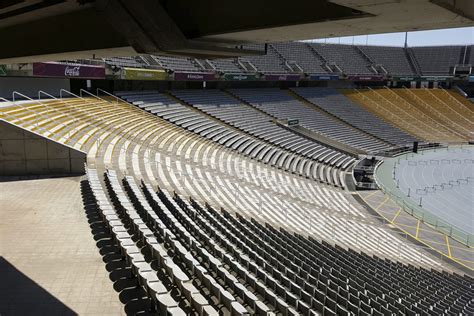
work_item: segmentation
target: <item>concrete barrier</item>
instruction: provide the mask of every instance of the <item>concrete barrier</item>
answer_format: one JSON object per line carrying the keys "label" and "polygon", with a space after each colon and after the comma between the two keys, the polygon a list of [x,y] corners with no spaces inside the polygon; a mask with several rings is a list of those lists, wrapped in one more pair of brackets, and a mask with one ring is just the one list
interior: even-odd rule
{"label": "concrete barrier", "polygon": [[29,131],[4,120],[0,120],[0,176],[19,176],[42,175],[79,175],[85,173],[84,167],[87,157],[86,153],[80,151],[68,146]]}

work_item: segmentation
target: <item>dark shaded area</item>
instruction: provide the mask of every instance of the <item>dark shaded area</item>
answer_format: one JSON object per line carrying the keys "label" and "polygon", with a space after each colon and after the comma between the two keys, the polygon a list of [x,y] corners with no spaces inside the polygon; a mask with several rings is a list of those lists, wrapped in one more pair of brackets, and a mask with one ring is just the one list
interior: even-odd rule
{"label": "dark shaded area", "polygon": [[[278,0],[269,2],[263,1],[242,0],[235,2],[227,2],[224,6],[220,0],[203,0],[199,1],[177,0],[160,0],[162,5],[187,38],[194,38],[214,34],[279,26],[319,22],[324,21],[346,19],[365,16],[370,16],[370,14],[323,0],[315,0],[311,1],[299,0],[293,1],[289,6],[287,1]],[[268,13],[271,5],[271,14]]]}
{"label": "dark shaded area", "polygon": [[132,275],[130,267],[122,256],[119,248],[115,243],[107,227],[101,217],[94,197],[87,181],[85,180],[81,182],[81,191],[84,208],[92,234],[103,260],[105,269],[108,271],[110,280],[113,281],[111,285],[118,294],[120,300],[124,305],[124,311],[128,314],[152,315],[149,312],[151,306],[151,302],[146,293],[142,288],[138,286],[138,279]]}
{"label": "dark shaded area", "polygon": [[16,268],[4,258],[0,256],[0,315],[4,316],[7,315],[78,315],[76,313]]}

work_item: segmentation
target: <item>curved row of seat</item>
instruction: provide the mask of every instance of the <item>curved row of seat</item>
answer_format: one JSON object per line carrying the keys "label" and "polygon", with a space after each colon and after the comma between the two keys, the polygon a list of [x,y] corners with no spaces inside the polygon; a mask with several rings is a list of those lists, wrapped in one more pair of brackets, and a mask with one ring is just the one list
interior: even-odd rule
{"label": "curved row of seat", "polygon": [[343,154],[323,146],[315,142],[293,133],[277,125],[273,121],[272,117],[240,102],[223,91],[217,90],[175,90],[170,92],[180,100],[198,109],[203,112],[247,133],[294,153],[298,154],[311,159],[333,165],[338,163],[342,166],[347,166],[348,162],[351,158]]}
{"label": "curved row of seat", "polygon": [[143,183],[141,189],[132,177],[128,176],[122,180],[124,191],[116,172],[108,170],[105,176],[105,182],[115,207],[111,210],[105,193],[100,191],[100,182],[94,170],[88,170],[91,185],[102,203],[104,215],[123,250],[124,260],[128,260],[140,284],[155,303],[154,307],[161,311],[178,315],[184,312],[211,315],[218,311],[225,315],[237,315],[252,314],[267,315],[276,313],[284,315],[437,315],[468,314],[474,312],[474,305],[471,298],[474,293],[474,283],[470,277],[419,268],[359,252],[273,228],[269,223],[264,226],[254,219],[248,220],[243,216],[217,211],[192,199],[188,201],[177,194],[172,195],[163,188],[156,193],[151,185]]}
{"label": "curved row of seat", "polygon": [[[290,95],[288,91],[279,89],[232,89],[230,92],[250,104],[276,118],[280,120],[294,119],[298,119],[301,126],[352,147],[367,152],[376,152],[390,148],[391,145],[335,119],[329,115],[320,111],[315,107],[310,107],[304,104]],[[307,88],[300,88],[304,90]]]}
{"label": "curved row of seat", "polygon": [[356,159],[320,146],[318,151],[309,149],[300,153],[295,153],[248,134],[238,129],[233,128],[222,122],[211,118],[180,103],[165,95],[152,91],[147,92],[117,92],[116,94],[125,100],[168,121],[209,139],[215,142],[252,158],[302,176],[341,187],[345,187],[344,173],[339,171],[349,169]]}
{"label": "curved row of seat", "polygon": [[160,179],[165,187],[230,210],[257,218],[275,226],[313,236],[353,248],[419,265],[439,268],[442,263],[411,244],[396,237],[387,229],[382,226],[348,194],[334,188],[272,167],[251,159],[176,126],[129,104],[115,100],[83,99],[63,99],[40,103],[32,102],[23,108],[18,105],[8,108],[2,108],[2,114],[14,123],[87,152],[89,165],[101,169],[107,168],[129,174],[153,183]]}

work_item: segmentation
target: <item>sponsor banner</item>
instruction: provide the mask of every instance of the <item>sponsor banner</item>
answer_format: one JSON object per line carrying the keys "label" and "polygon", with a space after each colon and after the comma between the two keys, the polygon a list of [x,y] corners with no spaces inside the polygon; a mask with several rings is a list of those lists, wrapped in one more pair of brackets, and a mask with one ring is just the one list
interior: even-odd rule
{"label": "sponsor banner", "polygon": [[6,76],[7,74],[5,65],[0,65],[0,76]]}
{"label": "sponsor banner", "polygon": [[82,65],[69,65],[57,63],[46,63],[41,62],[37,63],[33,63],[33,76],[44,77],[80,78],[89,79],[101,79],[105,78],[105,68],[100,66]]}
{"label": "sponsor banner", "polygon": [[394,76],[396,77],[392,77],[392,81],[402,81],[406,82],[417,81],[421,78],[420,77],[416,77],[412,76],[413,77],[407,76]]}
{"label": "sponsor banner", "polygon": [[469,76],[469,82],[474,82],[474,76]]}
{"label": "sponsor banner", "polygon": [[445,81],[453,78],[450,76],[423,76],[422,75],[421,80],[426,81],[431,81],[435,82],[440,81]]}
{"label": "sponsor banner", "polygon": [[129,80],[166,80],[167,78],[167,73],[163,70],[142,69],[132,68],[124,68],[122,74],[122,79]]}
{"label": "sponsor banner", "polygon": [[225,74],[224,76],[224,80],[233,81],[253,81],[257,80],[257,76],[254,74]]}
{"label": "sponsor banner", "polygon": [[352,81],[382,81],[386,78],[382,75],[349,75],[347,78]]}
{"label": "sponsor banner", "polygon": [[287,122],[288,126],[295,126],[299,125],[299,120],[297,119],[288,119]]}
{"label": "sponsor banner", "polygon": [[326,81],[335,80],[339,80],[339,75],[319,75],[313,74],[315,75],[310,75],[309,79],[311,80],[320,81]]}
{"label": "sponsor banner", "polygon": [[266,74],[265,76],[265,80],[268,81],[299,81],[301,78],[301,76],[297,74]]}
{"label": "sponsor banner", "polygon": [[208,81],[215,80],[216,77],[214,73],[203,73],[183,72],[175,72],[174,75],[174,80],[183,81]]}

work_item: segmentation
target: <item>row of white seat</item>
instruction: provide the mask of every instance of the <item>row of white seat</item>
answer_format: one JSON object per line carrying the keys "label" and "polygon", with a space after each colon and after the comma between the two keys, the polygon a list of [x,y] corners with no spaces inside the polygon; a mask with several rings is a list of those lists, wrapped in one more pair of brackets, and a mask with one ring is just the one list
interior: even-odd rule
{"label": "row of white seat", "polygon": [[334,151],[321,147],[312,151],[308,150],[300,153],[294,153],[230,127],[222,122],[212,119],[177,102],[164,95],[154,92],[144,93],[140,95],[135,94],[129,95],[123,92],[118,94],[126,100],[175,124],[220,144],[263,162],[306,177],[338,186],[345,187],[344,173],[339,170],[347,170],[355,162],[354,158],[340,154],[334,157]]}
{"label": "row of white seat", "polygon": [[297,100],[288,93],[288,91],[275,88],[276,89],[231,89],[230,92],[248,103],[280,120],[295,119],[299,119],[299,125],[306,128],[354,148],[367,152],[376,152],[381,150],[388,149],[390,145],[377,139],[334,118],[318,110],[314,107],[310,107]]}

